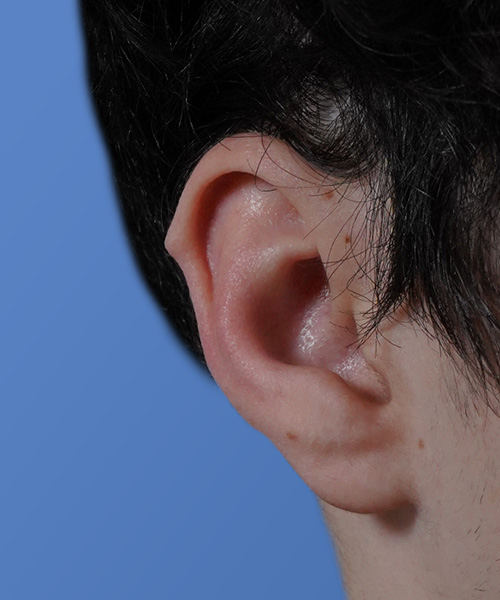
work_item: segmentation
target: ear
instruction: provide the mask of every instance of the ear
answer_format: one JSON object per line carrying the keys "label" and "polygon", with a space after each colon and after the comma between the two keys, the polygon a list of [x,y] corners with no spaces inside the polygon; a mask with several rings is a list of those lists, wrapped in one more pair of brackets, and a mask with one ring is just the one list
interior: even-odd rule
{"label": "ear", "polygon": [[410,501],[411,489],[405,446],[405,421],[392,398],[390,386],[373,359],[366,356],[358,343],[359,320],[366,309],[366,282],[356,279],[360,263],[348,249],[355,237],[361,237],[364,203],[358,190],[333,184],[312,170],[283,143],[256,135],[226,139],[204,155],[187,183],[165,243],[184,271],[193,301],[208,367],[228,398],[245,419],[270,438],[313,491],[327,503],[353,512],[368,513],[388,511]]}

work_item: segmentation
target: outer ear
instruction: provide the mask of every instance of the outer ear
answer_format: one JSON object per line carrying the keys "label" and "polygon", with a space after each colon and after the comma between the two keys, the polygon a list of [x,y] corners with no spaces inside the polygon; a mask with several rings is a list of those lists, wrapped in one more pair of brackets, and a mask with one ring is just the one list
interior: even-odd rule
{"label": "outer ear", "polygon": [[[283,143],[253,135],[225,140],[205,154],[187,182],[166,241],[166,247],[180,264],[188,281],[208,366],[232,404],[253,425],[271,439],[314,492],[327,503],[353,512],[370,513],[394,509],[411,500],[404,417],[392,398],[389,383],[356,343],[361,294],[352,294],[349,287],[360,266],[346,250],[363,203],[339,188],[328,186]],[[334,271],[327,273],[326,264],[336,264]]]}

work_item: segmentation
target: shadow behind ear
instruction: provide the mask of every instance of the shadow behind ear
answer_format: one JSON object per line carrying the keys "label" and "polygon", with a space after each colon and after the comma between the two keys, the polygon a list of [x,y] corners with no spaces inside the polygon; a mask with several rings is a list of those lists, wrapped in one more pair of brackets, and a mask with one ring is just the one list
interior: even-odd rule
{"label": "shadow behind ear", "polygon": [[230,138],[208,152],[194,171],[184,191],[165,244],[185,273],[194,305],[208,367],[229,399],[244,418],[270,438],[308,485],[325,502],[352,512],[385,512],[409,501],[410,488],[404,442],[404,423],[390,397],[390,389],[383,377],[367,362],[357,344],[354,300],[347,290],[340,294],[356,267],[347,260],[328,278],[324,265],[331,257],[334,230],[345,222],[345,208],[339,205],[339,217],[330,218],[327,229],[316,228],[320,208],[309,192],[318,176],[296,157],[285,144],[275,141],[265,147],[261,136],[251,135],[244,138]]}

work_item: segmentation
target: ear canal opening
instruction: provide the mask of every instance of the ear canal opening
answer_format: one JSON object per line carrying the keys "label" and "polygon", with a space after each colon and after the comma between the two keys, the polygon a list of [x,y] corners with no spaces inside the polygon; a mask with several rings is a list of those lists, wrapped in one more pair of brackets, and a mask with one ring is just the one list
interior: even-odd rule
{"label": "ear canal opening", "polygon": [[267,354],[275,359],[288,364],[313,363],[312,353],[318,341],[318,334],[322,339],[326,334],[325,327],[328,322],[328,312],[329,283],[325,268],[319,256],[293,262],[287,271],[281,273],[282,280],[274,286],[269,286],[256,304],[254,314],[255,324],[254,329],[261,338],[261,342]]}
{"label": "ear canal opening", "polygon": [[350,311],[343,312],[338,304],[333,301],[330,292],[330,284],[325,267],[319,256],[293,262],[286,271],[281,271],[273,285],[268,285],[254,306],[252,328],[266,354],[272,358],[289,365],[307,365],[326,369],[339,375],[345,380],[352,383],[366,367],[365,362],[358,351],[358,335],[355,321]]}

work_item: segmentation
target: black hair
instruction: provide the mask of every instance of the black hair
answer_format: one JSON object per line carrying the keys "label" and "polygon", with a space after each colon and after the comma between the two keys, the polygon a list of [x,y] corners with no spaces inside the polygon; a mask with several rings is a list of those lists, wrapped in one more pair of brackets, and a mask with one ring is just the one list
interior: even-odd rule
{"label": "black hair", "polygon": [[196,163],[209,148],[228,135],[255,131],[284,140],[321,172],[346,180],[373,180],[372,235],[375,264],[371,274],[377,301],[370,318],[369,334],[399,306],[407,305],[413,317],[437,336],[444,348],[461,356],[476,382],[500,388],[500,275],[497,243],[500,171],[500,3],[490,0],[248,0],[82,0],[91,89],[112,162],[126,223],[140,265],[162,308],[198,358],[204,360],[194,315],[183,274],[164,249],[164,239],[183,186]]}

